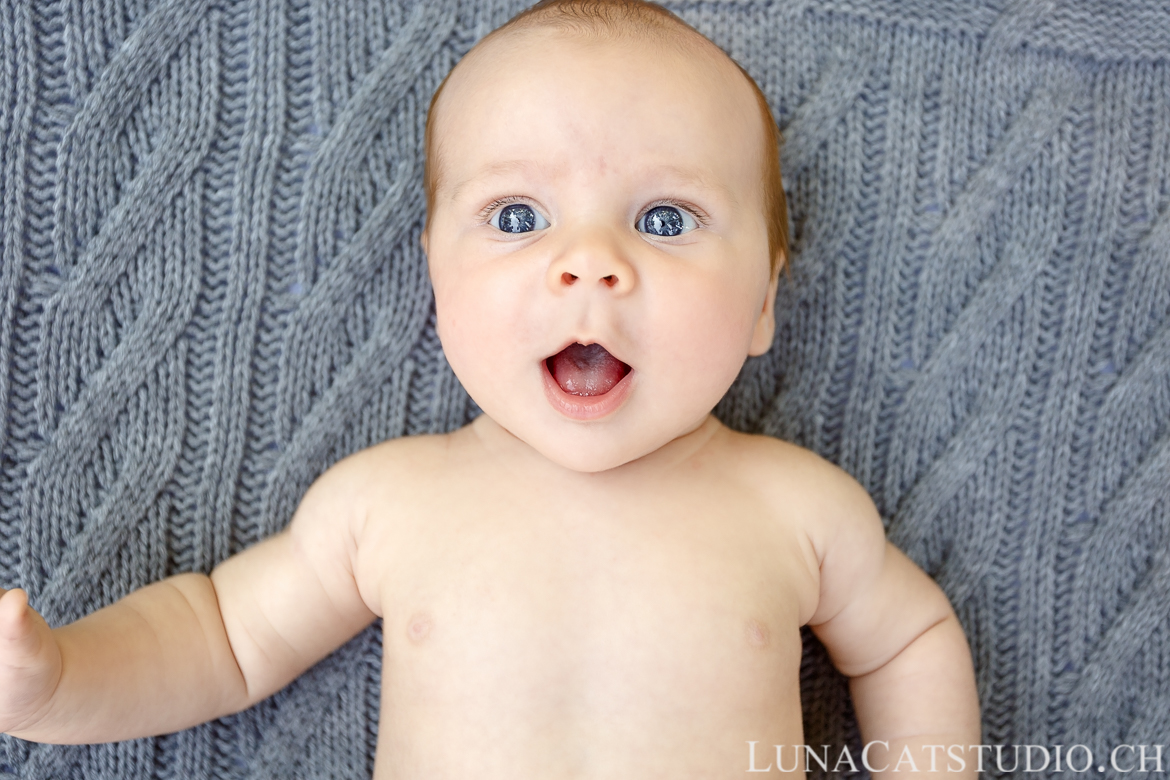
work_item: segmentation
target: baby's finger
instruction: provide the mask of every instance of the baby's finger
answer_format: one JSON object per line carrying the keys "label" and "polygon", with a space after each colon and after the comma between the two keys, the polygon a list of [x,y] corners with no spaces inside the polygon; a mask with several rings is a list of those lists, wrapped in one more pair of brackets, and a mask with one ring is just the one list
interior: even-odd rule
{"label": "baby's finger", "polygon": [[8,643],[21,643],[35,638],[32,630],[33,626],[27,599],[27,594],[20,588],[0,592],[0,639]]}

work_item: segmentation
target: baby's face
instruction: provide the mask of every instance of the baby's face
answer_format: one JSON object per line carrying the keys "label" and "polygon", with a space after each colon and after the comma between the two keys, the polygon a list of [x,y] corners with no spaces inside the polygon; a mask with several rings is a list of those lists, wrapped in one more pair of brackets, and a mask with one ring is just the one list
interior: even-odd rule
{"label": "baby's face", "polygon": [[599,42],[538,30],[491,42],[472,53],[448,83],[440,100],[435,139],[440,176],[425,242],[444,352],[461,383],[489,417],[550,460],[574,471],[596,472],[634,460],[699,427],[735,378],[747,355],[762,354],[772,341],[775,280],[771,279],[763,203],[761,118],[751,90],[734,66],[701,49],[691,52],[644,42]]}

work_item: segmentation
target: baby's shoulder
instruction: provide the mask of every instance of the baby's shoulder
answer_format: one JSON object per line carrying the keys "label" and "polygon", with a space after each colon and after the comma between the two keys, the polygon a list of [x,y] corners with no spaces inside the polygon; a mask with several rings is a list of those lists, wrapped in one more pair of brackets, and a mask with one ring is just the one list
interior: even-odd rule
{"label": "baby's shoulder", "polygon": [[754,491],[780,514],[796,521],[815,539],[824,539],[827,534],[859,526],[881,527],[881,522],[873,503],[865,489],[846,471],[810,450],[770,436],[732,432],[730,446],[735,472]]}
{"label": "baby's shoulder", "polygon": [[790,494],[818,494],[835,493],[852,486],[861,487],[848,473],[813,451],[792,443],[768,435],[743,433],[728,429],[727,447],[736,472],[763,488],[771,487],[782,488]]}
{"label": "baby's shoulder", "polygon": [[387,440],[352,454],[334,464],[318,478],[311,490],[335,493],[349,497],[367,497],[383,500],[388,492],[398,495],[413,488],[423,488],[439,474],[450,449],[450,434],[431,434],[408,436]]}

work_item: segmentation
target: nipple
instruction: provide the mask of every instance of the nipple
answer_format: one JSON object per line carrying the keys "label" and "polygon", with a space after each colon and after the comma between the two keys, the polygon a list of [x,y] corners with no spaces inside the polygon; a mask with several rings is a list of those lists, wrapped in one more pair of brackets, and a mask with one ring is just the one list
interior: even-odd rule
{"label": "nipple", "polygon": [[763,623],[754,619],[749,619],[746,623],[746,633],[749,644],[755,647],[762,648],[768,647],[770,640],[770,633],[768,627]]}
{"label": "nipple", "polygon": [[602,395],[608,392],[630,371],[630,367],[610,354],[601,344],[584,345],[575,343],[548,359],[547,363],[550,372],[560,387],[567,393],[580,396],[591,396]]}
{"label": "nipple", "polygon": [[430,632],[432,625],[430,618],[426,614],[420,613],[415,613],[409,620],[407,626],[407,635],[412,643],[421,643],[427,636]]}

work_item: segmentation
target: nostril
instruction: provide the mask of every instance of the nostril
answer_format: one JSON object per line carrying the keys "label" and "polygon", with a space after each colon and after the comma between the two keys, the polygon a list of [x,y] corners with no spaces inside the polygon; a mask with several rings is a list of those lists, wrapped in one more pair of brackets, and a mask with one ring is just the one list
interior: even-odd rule
{"label": "nostril", "polygon": [[576,281],[578,277],[568,272],[564,272],[562,275],[562,282],[567,285],[572,285]]}
{"label": "nostril", "polygon": [[608,285],[606,286],[612,287],[618,283],[618,278],[614,275],[609,275],[602,277],[602,281],[603,281]]}

